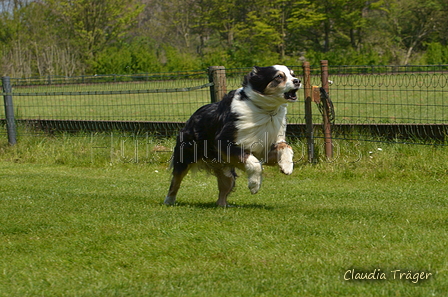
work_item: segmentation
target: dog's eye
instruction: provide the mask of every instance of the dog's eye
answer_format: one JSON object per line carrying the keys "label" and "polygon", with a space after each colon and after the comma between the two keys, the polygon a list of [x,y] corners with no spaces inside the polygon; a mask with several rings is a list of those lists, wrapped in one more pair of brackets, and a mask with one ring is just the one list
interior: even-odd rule
{"label": "dog's eye", "polygon": [[283,79],[283,75],[282,74],[278,74],[275,78],[276,79]]}

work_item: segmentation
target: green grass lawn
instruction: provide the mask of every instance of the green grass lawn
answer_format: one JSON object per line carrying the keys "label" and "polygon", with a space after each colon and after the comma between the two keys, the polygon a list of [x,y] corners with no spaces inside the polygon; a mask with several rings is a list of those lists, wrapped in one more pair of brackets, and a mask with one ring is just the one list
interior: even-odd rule
{"label": "green grass lawn", "polygon": [[[246,186],[245,175],[240,172],[236,190],[228,200],[236,207],[220,208],[213,206],[218,194],[215,179],[201,173],[187,176],[178,196],[178,205],[170,208],[162,204],[170,179],[163,157],[166,152],[154,153],[155,145],[172,146],[172,140],[156,141],[139,148],[157,156],[151,159],[140,158],[140,162],[126,156],[135,154],[131,140],[102,151],[90,138],[60,137],[23,139],[14,147],[9,147],[2,139],[0,146],[0,296],[444,296],[448,290],[448,168],[447,147],[434,147],[378,144],[341,145],[341,156],[332,163],[308,164],[299,160],[292,176],[284,176],[274,168],[265,168],[263,187],[257,195],[251,195]],[[359,273],[384,272],[385,280],[349,280],[353,269]],[[427,280],[405,280],[408,270],[412,276],[420,272],[431,273]]]}

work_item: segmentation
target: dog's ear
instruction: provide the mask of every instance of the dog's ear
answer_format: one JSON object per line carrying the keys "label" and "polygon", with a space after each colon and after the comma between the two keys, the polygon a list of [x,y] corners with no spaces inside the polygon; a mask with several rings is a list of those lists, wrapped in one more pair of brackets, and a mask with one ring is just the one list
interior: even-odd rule
{"label": "dog's ear", "polygon": [[252,70],[251,75],[253,75],[257,74],[260,69],[260,67],[256,66],[254,66]]}
{"label": "dog's ear", "polygon": [[260,67],[256,66],[254,66],[251,72],[244,77],[242,86],[245,87],[249,84],[249,80],[252,80],[256,76],[260,69]]}

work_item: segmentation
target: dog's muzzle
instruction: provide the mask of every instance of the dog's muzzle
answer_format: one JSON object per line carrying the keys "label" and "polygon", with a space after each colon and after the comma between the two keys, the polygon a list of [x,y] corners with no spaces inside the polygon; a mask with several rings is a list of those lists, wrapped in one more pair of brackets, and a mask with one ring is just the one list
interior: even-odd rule
{"label": "dog's muzzle", "polygon": [[295,101],[298,99],[296,93],[298,89],[294,89],[288,92],[284,93],[284,98],[288,101],[294,102]]}
{"label": "dog's muzzle", "polygon": [[284,93],[284,98],[289,101],[293,102],[297,101],[297,94],[296,94],[298,90],[301,86],[301,81],[298,79],[294,79],[293,82],[295,88],[289,91]]}

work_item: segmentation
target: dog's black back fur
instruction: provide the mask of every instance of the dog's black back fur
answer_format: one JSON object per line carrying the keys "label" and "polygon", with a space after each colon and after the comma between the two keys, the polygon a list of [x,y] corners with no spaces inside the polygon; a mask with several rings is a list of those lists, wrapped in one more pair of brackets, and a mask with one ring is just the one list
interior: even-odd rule
{"label": "dog's black back fur", "polygon": [[203,161],[212,166],[218,166],[222,161],[222,157],[220,154],[224,148],[224,152],[232,146],[235,136],[236,130],[235,123],[237,119],[237,115],[231,111],[231,103],[234,97],[235,91],[230,91],[221,101],[209,104],[201,107],[192,115],[178,135],[175,150],[173,156],[172,165],[174,172],[179,173],[186,169],[190,165],[199,161]]}

